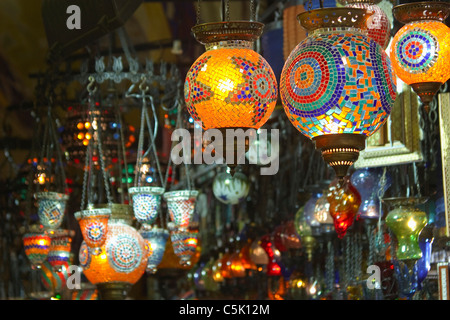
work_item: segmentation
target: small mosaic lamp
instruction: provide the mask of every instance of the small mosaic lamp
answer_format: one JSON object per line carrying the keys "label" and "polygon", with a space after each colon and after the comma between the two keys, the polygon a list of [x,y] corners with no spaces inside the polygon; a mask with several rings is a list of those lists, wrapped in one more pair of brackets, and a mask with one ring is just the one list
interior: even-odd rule
{"label": "small mosaic lamp", "polygon": [[69,195],[63,193],[53,192],[39,192],[35,194],[38,204],[38,216],[41,223],[45,228],[50,230],[57,229],[60,227],[63,220],[67,202],[69,198]]}
{"label": "small mosaic lamp", "polygon": [[158,216],[159,211],[161,203],[162,194],[164,193],[164,188],[160,187],[146,186],[141,186],[139,187],[135,187],[129,188],[129,193],[132,197],[132,201],[134,214],[136,218],[142,225],[144,229],[150,229]]}
{"label": "small mosaic lamp", "polygon": [[430,103],[442,84],[446,82],[450,77],[450,28],[444,24],[450,13],[450,5],[446,2],[415,2],[413,3],[398,5],[393,8],[393,14],[396,20],[405,24],[395,35],[392,42],[390,55],[395,73],[402,81],[411,86],[418,95],[423,103],[426,111]]}
{"label": "small mosaic lamp", "polygon": [[175,230],[170,233],[173,249],[175,254],[179,259],[179,263],[183,266],[189,266],[192,264],[191,259],[194,255],[196,253],[198,241],[198,231],[192,230]]}
{"label": "small mosaic lamp", "polygon": [[[258,129],[268,120],[275,106],[278,92],[276,78],[271,67],[263,57],[253,50],[254,41],[260,37],[263,31],[264,24],[252,21],[224,21],[196,25],[192,29],[195,39],[206,46],[206,51],[197,59],[188,71],[185,81],[184,92],[187,109],[194,120],[201,122],[204,130],[217,129],[221,131],[225,140],[225,129],[234,129],[241,128],[245,130],[249,128]],[[241,154],[234,142],[224,142],[224,154],[226,149],[234,150],[235,159],[234,163],[227,163],[232,169],[237,164],[237,160],[247,152],[249,147],[248,142]]]}
{"label": "small mosaic lamp", "polygon": [[308,37],[298,44],[286,60],[280,79],[280,94],[284,109],[291,123],[303,134],[314,141],[316,148],[321,150],[323,158],[335,171],[338,178],[343,179],[349,168],[359,157],[359,152],[365,148],[365,138],[378,130],[387,119],[396,98],[396,86],[391,67],[389,58],[381,46],[367,35],[367,21],[373,13],[361,8],[333,8],[317,9],[300,13],[297,17],[301,24],[308,32]]}
{"label": "small mosaic lamp", "polygon": [[47,258],[47,260],[54,270],[58,272],[62,269],[69,267],[71,248],[72,240],[76,233],[72,230],[60,229],[48,231],[51,238],[51,243],[49,252]]}
{"label": "small mosaic lamp", "polygon": [[111,210],[107,208],[93,208],[91,209],[83,210],[75,213],[74,216],[78,220],[83,237],[84,240],[88,246],[92,249],[92,253],[96,255],[100,254],[102,246],[106,240],[106,236],[108,231],[108,222],[111,214]]}
{"label": "small mosaic lamp", "polygon": [[338,2],[347,7],[359,8],[368,10],[373,12],[373,15],[371,15],[367,22],[367,30],[368,36],[380,45],[384,49],[386,49],[389,43],[390,37],[391,24],[387,15],[378,5],[382,0],[338,0]]}
{"label": "small mosaic lamp", "polygon": [[38,226],[30,226],[30,231],[25,234],[22,239],[25,253],[30,262],[33,269],[41,268],[41,266],[47,258],[48,254],[50,250],[51,240],[50,236],[46,233],[39,230]]}
{"label": "small mosaic lamp", "polygon": [[153,227],[151,230],[141,229],[139,232],[144,239],[148,248],[148,255],[146,272],[149,274],[153,274],[157,272],[157,267],[161,262],[163,258],[165,250],[167,240],[169,236],[169,231],[165,229]]}
{"label": "small mosaic lamp", "polygon": [[194,213],[196,199],[198,195],[198,191],[194,190],[180,190],[178,191],[172,191],[164,193],[164,198],[166,201],[169,214],[171,220],[174,224],[176,229],[183,230],[187,230],[192,217]]}
{"label": "small mosaic lamp", "polygon": [[129,205],[112,203],[114,204],[97,205],[111,208],[111,216],[108,222],[108,229],[106,241],[102,246],[100,254],[94,255],[88,245],[83,241],[80,247],[79,254],[79,262],[84,274],[91,284],[96,285],[99,291],[99,297],[103,300],[118,300],[125,299],[130,289],[142,276],[145,272],[147,264],[148,250],[144,239],[138,231],[132,227],[133,219],[132,207]]}

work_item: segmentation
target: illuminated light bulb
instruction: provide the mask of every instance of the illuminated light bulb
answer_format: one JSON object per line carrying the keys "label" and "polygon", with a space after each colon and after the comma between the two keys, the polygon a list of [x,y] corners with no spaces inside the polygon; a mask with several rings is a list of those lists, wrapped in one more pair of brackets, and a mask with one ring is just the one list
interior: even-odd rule
{"label": "illuminated light bulb", "polygon": [[329,210],[331,216],[332,216],[335,228],[338,238],[344,238],[348,228],[353,224],[361,203],[361,198],[358,191],[351,183],[349,177],[345,177],[342,181],[339,179],[335,179],[330,185],[327,198],[330,205]]}
{"label": "illuminated light bulb", "polygon": [[[203,129],[220,129],[224,137],[226,136],[224,130],[228,128],[241,128],[245,130],[249,128],[258,129],[268,120],[275,106],[278,92],[276,78],[270,66],[262,56],[253,50],[253,42],[259,38],[262,33],[264,25],[258,22],[250,21],[229,21],[225,22],[199,24],[193,27],[192,31],[196,39],[206,47],[206,51],[196,60],[187,73],[184,88],[184,96],[187,109],[193,120],[201,122]],[[227,163],[233,170],[238,161],[245,154],[238,154],[239,148],[232,142],[223,141],[222,149],[226,155],[226,149],[234,150],[235,154],[234,163]],[[214,145],[218,146],[222,142],[216,141]],[[249,147],[246,142],[245,148],[247,153]]]}
{"label": "illuminated light bulb", "polygon": [[85,122],[84,127],[87,129],[89,129],[91,126],[90,122]]}
{"label": "illuminated light bulb", "polygon": [[450,14],[450,5],[446,2],[415,2],[411,3],[398,5],[393,8],[393,14],[396,20],[404,24],[395,35],[392,41],[390,54],[395,73],[402,81],[411,86],[418,95],[423,103],[425,110],[428,110],[428,105],[431,101],[443,83],[450,79],[450,67],[449,63],[450,57],[450,28],[444,23]]}
{"label": "illuminated light bulb", "polygon": [[396,85],[388,56],[379,44],[367,36],[367,21],[373,13],[363,9],[342,7],[311,10],[301,13],[297,17],[301,24],[308,32],[308,37],[298,44],[286,60],[280,79],[280,97],[289,120],[301,133],[315,142],[316,148],[321,150],[323,158],[335,171],[338,178],[342,178],[347,174],[348,168],[359,158],[359,152],[365,148],[366,137],[371,135],[379,129],[387,119],[396,98]]}
{"label": "illuminated light bulb", "polygon": [[419,235],[428,222],[427,214],[414,206],[425,202],[426,199],[418,198],[388,198],[382,200],[392,208],[386,217],[386,224],[394,233],[397,239],[398,245],[396,253],[399,260],[419,260],[422,256],[422,251],[419,245]]}
{"label": "illuminated light bulb", "polygon": [[86,139],[89,140],[91,139],[91,134],[90,133],[86,133],[85,136]]}
{"label": "illuminated light bulb", "polygon": [[87,146],[89,144],[89,140],[85,139],[84,139],[82,143],[83,143],[84,146]]}
{"label": "illuminated light bulb", "polygon": [[83,123],[79,122],[77,125],[77,129],[82,130],[84,127]]}
{"label": "illuminated light bulb", "polygon": [[81,133],[78,133],[77,137],[79,140],[83,140],[85,136],[84,135],[84,134],[80,132]]}

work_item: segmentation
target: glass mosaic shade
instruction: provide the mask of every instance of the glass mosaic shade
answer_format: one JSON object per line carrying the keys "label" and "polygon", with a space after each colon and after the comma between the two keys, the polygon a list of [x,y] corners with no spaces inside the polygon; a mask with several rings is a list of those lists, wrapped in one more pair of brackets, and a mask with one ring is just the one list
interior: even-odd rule
{"label": "glass mosaic shade", "polygon": [[450,28],[445,25],[445,21],[450,13],[450,7],[449,3],[443,2],[419,2],[394,6],[393,11],[394,17],[400,22],[405,24],[395,35],[392,42],[390,55],[395,72],[398,77],[407,84],[412,86],[413,90],[418,94],[424,104],[427,105],[432,99],[443,83],[450,79]]}
{"label": "glass mosaic shade", "polygon": [[167,240],[169,236],[169,231],[165,229],[161,228],[153,228],[150,230],[141,230],[139,231],[146,243],[148,248],[148,254],[147,267],[146,269],[147,273],[154,274],[157,270],[157,266],[161,263],[165,250]]}
{"label": "glass mosaic shade", "polygon": [[131,286],[139,280],[144,273],[147,265],[148,250],[144,239],[138,231],[131,226],[132,222],[132,209],[130,205],[117,204],[113,204],[111,208],[111,217],[108,223],[108,231],[105,243],[101,246],[101,254],[94,255],[88,245],[83,241],[80,247],[79,254],[79,261],[80,265],[83,269],[83,273],[91,283],[97,285],[101,299],[124,299]]}
{"label": "glass mosaic shade", "polygon": [[357,8],[328,8],[312,10],[298,14],[299,23],[308,31],[308,37],[297,45],[286,60],[280,79],[280,94],[284,109],[291,123],[304,135],[315,141],[316,148],[321,150],[325,161],[334,168],[338,177],[345,177],[348,168],[358,159],[359,151],[365,149],[365,138],[378,130],[388,117],[396,97],[396,86],[388,56],[379,44],[367,36],[366,24],[372,12]]}
{"label": "glass mosaic shade", "polygon": [[42,267],[41,266],[47,258],[50,248],[51,240],[50,236],[45,233],[39,232],[27,232],[23,237],[23,244],[25,253],[29,260],[33,269]]}
{"label": "glass mosaic shade", "polygon": [[67,201],[69,199],[69,195],[63,193],[53,192],[39,192],[34,195],[38,202],[38,216],[41,223],[45,228],[50,229],[55,229],[59,228],[63,220]]}
{"label": "glass mosaic shade", "polygon": [[192,30],[196,39],[206,47],[206,51],[194,62],[186,76],[184,89],[186,106],[190,114],[195,121],[201,121],[202,125],[205,130],[213,128],[260,128],[269,118],[275,106],[277,98],[277,81],[271,67],[263,57],[253,50],[253,42],[258,39],[262,32],[263,24],[257,22],[243,21],[228,21],[230,22],[207,23],[194,26]]}
{"label": "glass mosaic shade", "polygon": [[174,252],[179,259],[180,264],[186,266],[191,265],[191,259],[194,255],[196,253],[198,241],[198,231],[188,230],[180,230],[176,231],[172,231],[170,235]]}
{"label": "glass mosaic shade", "polygon": [[158,216],[159,211],[161,203],[162,194],[164,193],[164,188],[160,187],[143,186],[141,187],[133,187],[129,189],[129,193],[132,197],[133,207],[134,214],[137,220],[142,224],[144,228],[150,228],[155,221]]}
{"label": "glass mosaic shade", "polygon": [[195,207],[195,202],[199,191],[191,190],[180,190],[178,191],[172,191],[164,193],[164,198],[166,201],[169,214],[171,220],[175,225],[176,228],[181,229],[187,229],[191,220],[193,216]]}
{"label": "glass mosaic shade", "polygon": [[108,229],[108,222],[111,214],[111,210],[106,208],[99,208],[93,209],[83,210],[75,213],[75,218],[78,220],[83,237],[83,238],[86,243],[92,250],[93,254],[101,254],[101,247],[106,240]]}
{"label": "glass mosaic shade", "polygon": [[70,259],[70,256],[72,240],[76,233],[72,230],[60,229],[49,231],[51,239],[51,243],[49,252],[47,258],[47,260],[52,267],[56,271],[60,271],[64,267],[68,267]]}
{"label": "glass mosaic shade", "polygon": [[373,12],[373,15],[371,15],[367,22],[367,32],[368,36],[380,45],[384,49],[386,49],[389,43],[390,37],[391,24],[387,15],[377,4],[382,0],[338,0],[341,4],[347,7],[358,8],[365,9]]}

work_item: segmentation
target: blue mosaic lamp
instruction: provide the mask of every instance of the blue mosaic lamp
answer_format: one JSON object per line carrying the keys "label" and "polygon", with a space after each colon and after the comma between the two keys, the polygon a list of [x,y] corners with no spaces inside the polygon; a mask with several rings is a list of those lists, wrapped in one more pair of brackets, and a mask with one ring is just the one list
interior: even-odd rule
{"label": "blue mosaic lamp", "polygon": [[140,230],[139,232],[142,236],[147,244],[148,250],[148,255],[146,272],[150,274],[156,273],[157,267],[161,262],[165,251],[166,243],[168,239],[169,235],[169,231],[163,228],[153,228],[150,230]]}
{"label": "blue mosaic lamp", "polygon": [[349,168],[359,158],[359,152],[365,148],[365,139],[379,129],[389,116],[396,97],[396,87],[389,58],[380,45],[367,35],[367,21],[373,13],[361,8],[335,8],[317,9],[300,13],[297,17],[302,27],[308,31],[308,37],[299,43],[286,60],[280,79],[280,94],[284,109],[291,123],[303,134],[314,141],[317,149],[321,149],[323,158],[335,171],[337,176],[342,180]]}
{"label": "blue mosaic lamp", "polygon": [[161,203],[161,199],[165,189],[161,187],[145,186],[139,187],[133,187],[129,189],[129,193],[132,197],[133,209],[134,214],[136,218],[142,225],[144,229],[149,229],[155,221],[158,216],[159,211]]}

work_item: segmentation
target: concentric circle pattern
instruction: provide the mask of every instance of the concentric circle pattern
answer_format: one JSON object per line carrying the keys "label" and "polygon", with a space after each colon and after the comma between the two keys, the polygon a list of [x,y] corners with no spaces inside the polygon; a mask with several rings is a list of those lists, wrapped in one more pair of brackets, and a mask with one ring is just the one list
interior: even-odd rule
{"label": "concentric circle pattern", "polygon": [[157,195],[141,193],[133,195],[133,208],[136,219],[140,222],[150,224],[154,222],[158,214],[158,210],[161,202],[161,195]]}
{"label": "concentric circle pattern", "polygon": [[383,49],[372,39],[356,31],[328,30],[322,34],[318,31],[311,34],[294,49],[286,61],[280,79],[280,95],[286,114],[295,127],[309,138],[325,134],[342,133],[354,133],[368,136],[377,130],[387,119],[396,97],[396,87],[389,59]]}
{"label": "concentric circle pattern", "polygon": [[107,243],[106,247],[108,258],[109,263],[116,271],[121,272],[130,272],[134,270],[140,263],[143,255],[141,248],[137,239],[127,234],[117,235],[117,236],[114,242]]}
{"label": "concentric circle pattern", "polygon": [[234,41],[226,41],[211,47],[196,60],[189,70],[185,80],[184,92],[186,105],[190,114],[195,121],[201,121],[204,129],[234,127],[259,128],[267,121],[275,106],[277,98],[277,84],[275,76],[270,66],[264,58],[254,51],[244,46],[240,47],[240,42]]}
{"label": "concentric circle pattern", "polygon": [[79,257],[78,255],[80,266],[83,268],[89,268],[90,263],[91,259],[91,256],[88,245],[83,241],[80,247],[79,252]]}
{"label": "concentric circle pattern", "polygon": [[106,233],[106,226],[102,223],[97,221],[93,221],[87,225],[86,228],[86,234],[88,238],[91,242],[96,243],[100,242],[105,239]]}
{"label": "concentric circle pattern", "polygon": [[450,41],[450,29],[443,23],[436,21],[422,21],[424,22],[411,23],[404,26],[397,32],[393,40],[393,47],[390,54],[393,64],[394,69],[399,78],[408,84],[423,82],[437,82],[444,83],[450,78],[450,65],[448,61],[450,58],[450,48],[448,44]]}

